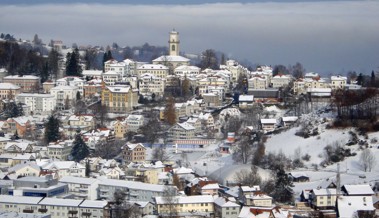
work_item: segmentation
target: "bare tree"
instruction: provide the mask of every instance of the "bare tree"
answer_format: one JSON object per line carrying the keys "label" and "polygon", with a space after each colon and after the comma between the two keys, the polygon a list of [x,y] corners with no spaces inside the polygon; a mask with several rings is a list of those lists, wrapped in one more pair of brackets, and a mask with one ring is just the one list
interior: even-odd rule
{"label": "bare tree", "polygon": [[112,217],[123,218],[136,217],[140,217],[141,215],[139,209],[135,204],[125,201],[126,193],[122,190],[119,189],[114,192],[113,199],[113,204],[110,210],[111,216]]}
{"label": "bare tree", "polygon": [[166,150],[166,146],[164,145],[156,147],[155,147],[152,152],[152,159],[162,161],[162,162],[168,160],[169,157],[167,152]]}
{"label": "bare tree", "polygon": [[258,168],[255,166],[251,166],[251,170],[243,169],[238,172],[235,173],[234,178],[235,182],[236,182],[242,185],[252,186],[256,185],[260,185],[262,180],[258,172]]}
{"label": "bare tree", "polygon": [[234,161],[238,162],[242,162],[244,164],[248,163],[248,162],[251,158],[253,154],[252,141],[251,143],[250,136],[244,135],[243,135],[235,148],[235,150],[233,150],[233,157]]}
{"label": "bare tree", "polygon": [[376,161],[374,154],[368,149],[364,149],[361,154],[359,159],[359,163],[360,163],[362,167],[365,172],[371,172],[372,169],[375,165],[375,159]]}
{"label": "bare tree", "polygon": [[172,218],[177,217],[178,212],[177,207],[178,200],[177,193],[177,189],[173,186],[165,186],[164,189],[163,193],[162,198],[164,202],[164,205],[162,205],[164,209],[165,213],[166,211],[165,217]]}
{"label": "bare tree", "polygon": [[171,125],[174,125],[176,122],[175,104],[175,100],[171,95],[167,100],[164,112],[164,115],[165,121]]}
{"label": "bare tree", "polygon": [[122,145],[126,144],[124,140],[117,140],[113,142],[99,141],[95,146],[95,151],[93,152],[93,156],[99,156],[102,158],[107,159],[111,159],[115,157],[119,154],[120,154]]}

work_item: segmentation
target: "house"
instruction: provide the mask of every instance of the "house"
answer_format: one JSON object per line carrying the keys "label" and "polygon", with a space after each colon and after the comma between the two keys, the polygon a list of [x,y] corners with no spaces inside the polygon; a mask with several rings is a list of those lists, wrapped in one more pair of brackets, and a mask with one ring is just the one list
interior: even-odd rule
{"label": "house", "polygon": [[163,79],[166,78],[169,73],[169,68],[161,64],[145,64],[143,65],[138,67],[137,70],[137,74],[140,79],[143,74],[150,74]]}
{"label": "house", "polygon": [[249,91],[254,90],[263,90],[267,88],[268,88],[269,82],[269,77],[258,75],[256,75],[249,79],[248,80],[248,89]]}
{"label": "house", "polygon": [[200,119],[196,117],[191,117],[185,122],[191,125],[195,128],[195,134],[200,134],[202,131],[202,123]]}
{"label": "house", "polygon": [[17,95],[21,93],[21,88],[18,86],[11,83],[0,83],[0,97],[1,99],[14,100]]}
{"label": "house", "polygon": [[121,81],[121,76],[118,72],[112,71],[109,71],[105,72],[102,76],[104,83],[108,86],[112,86],[116,84],[114,83]]}
{"label": "house", "polygon": [[43,170],[44,171],[48,171],[57,173],[59,178],[61,178],[65,176],[72,176],[85,177],[85,166],[82,165],[73,161],[52,161],[47,163],[46,163],[41,166]]}
{"label": "house", "polygon": [[10,128],[8,130],[9,132],[7,133],[15,134],[17,131],[18,136],[22,138],[26,136],[31,134],[34,129],[34,125],[31,120],[30,117],[22,116],[20,117],[9,118],[8,117],[7,122]]}
{"label": "house", "polygon": [[375,194],[370,185],[366,184],[361,184],[359,185],[344,185],[341,187],[341,191],[345,194],[343,195],[352,196],[372,196]]}
{"label": "house", "polygon": [[287,117],[282,117],[282,123],[284,127],[289,127],[293,125],[297,122],[298,118],[299,117],[293,116],[285,116]]}
{"label": "house", "polygon": [[279,74],[271,78],[271,87],[274,88],[279,88],[284,87],[289,85],[292,79],[293,78],[289,75],[288,75]]}
{"label": "house", "polygon": [[144,162],[146,157],[146,149],[141,143],[135,144],[131,144],[127,143],[121,148],[122,150],[122,156],[124,161],[128,163],[133,162]]}
{"label": "house", "polygon": [[295,172],[291,172],[287,175],[292,179],[293,182],[309,182],[310,179],[308,175],[304,173]]}
{"label": "house", "polygon": [[139,128],[143,126],[144,122],[144,118],[143,115],[129,115],[126,119],[126,124],[128,128],[127,129],[128,132],[137,132]]}
{"label": "house", "polygon": [[178,140],[182,140],[182,139],[186,140],[194,138],[195,136],[196,129],[190,124],[186,122],[182,123],[177,123],[168,130],[168,137],[170,141]]}
{"label": "house", "polygon": [[259,191],[253,192],[255,193],[245,195],[246,202],[245,204],[249,206],[266,207],[271,207],[272,205],[272,197],[271,197],[264,193]]}
{"label": "house", "polygon": [[202,124],[206,126],[207,129],[212,130],[215,128],[215,124],[213,116],[212,117],[211,113],[200,113],[198,117],[199,117],[199,118],[202,122]]}
{"label": "house", "polygon": [[73,115],[69,117],[68,121],[68,125],[73,129],[79,129],[84,131],[88,131],[94,129],[96,125],[96,120],[94,115]]}
{"label": "house", "polygon": [[173,201],[168,204],[164,197],[155,197],[155,202],[157,209],[158,214],[162,215],[169,214],[171,209],[173,209],[177,212],[179,216],[202,216],[209,217],[214,214],[215,210],[214,209],[214,200],[212,196],[208,195],[200,195],[196,196],[175,196]]}
{"label": "house", "polygon": [[[7,143],[11,141],[12,140],[4,137],[0,137],[0,154],[4,153],[4,149],[7,144]],[[6,124],[8,123],[4,122],[2,123]]]}
{"label": "house", "polygon": [[261,127],[262,129],[265,133],[274,131],[276,128],[277,124],[277,120],[275,119],[261,119],[260,121]]}
{"label": "house", "polygon": [[65,140],[67,141],[52,142],[51,141],[47,147],[48,158],[52,159],[60,160],[64,161],[68,160],[68,158],[71,152],[72,148],[72,140]]}
{"label": "house", "polygon": [[327,188],[325,189],[313,189],[310,191],[309,200],[312,208],[323,209],[334,209],[335,207],[337,196],[336,189],[331,189]]}
{"label": "house", "polygon": [[215,198],[214,202],[215,212],[216,217],[229,218],[238,218],[238,216],[240,212],[240,205],[236,202],[237,201],[233,198],[217,197],[219,198]]}
{"label": "house", "polygon": [[240,95],[239,98],[239,107],[242,109],[252,108],[253,106],[254,100],[254,96],[252,95]]}
{"label": "house", "polygon": [[266,218],[285,217],[289,217],[289,215],[288,211],[284,211],[282,208],[278,207],[258,207],[244,206],[246,207],[242,207],[242,208],[239,215],[238,214],[238,218]]}
{"label": "house", "polygon": [[17,164],[12,167],[8,168],[8,174],[14,174],[18,179],[18,177],[33,176],[39,176],[41,169],[37,164],[30,162],[28,163],[23,163]]}
{"label": "house", "polygon": [[33,147],[30,143],[26,142],[7,142],[4,148],[4,152],[7,153],[21,153],[19,154],[28,153],[32,153],[33,151]]}
{"label": "house", "polygon": [[375,208],[373,205],[373,201],[371,196],[340,196],[337,201],[337,216],[341,218],[362,217],[371,217],[376,214],[375,213]]}
{"label": "house", "polygon": [[103,168],[99,170],[99,175],[102,176],[103,176],[109,179],[121,179],[121,177],[125,176],[125,173],[118,167],[114,167],[110,168]]}
{"label": "house", "polygon": [[347,84],[347,77],[342,76],[338,75],[336,76],[331,76],[331,87],[333,90],[338,89],[344,89]]}
{"label": "house", "polygon": [[117,119],[113,124],[114,134],[115,132],[115,137],[118,139],[122,139],[124,138],[128,128],[128,126],[126,122],[126,120],[121,120]]}

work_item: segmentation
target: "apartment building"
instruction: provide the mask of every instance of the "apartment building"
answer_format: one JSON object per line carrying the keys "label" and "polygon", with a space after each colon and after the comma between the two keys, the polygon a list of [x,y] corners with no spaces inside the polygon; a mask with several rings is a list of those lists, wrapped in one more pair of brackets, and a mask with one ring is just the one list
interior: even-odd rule
{"label": "apartment building", "polygon": [[77,199],[96,200],[98,196],[97,190],[99,182],[101,182],[97,179],[93,178],[78,177],[70,176],[65,176],[60,179],[59,180],[60,183],[63,183],[68,185],[68,190],[70,194],[73,194],[75,199]]}
{"label": "apartment building", "polygon": [[129,86],[125,85],[116,85],[114,86],[106,86],[102,91],[102,104],[106,106],[108,110],[108,112],[123,113],[130,111],[138,104],[138,91],[137,89],[133,89]]}
{"label": "apartment building", "polygon": [[189,124],[190,123],[184,122],[186,123],[177,123],[168,130],[168,139],[171,141],[178,140],[182,140],[193,139],[195,136],[196,128]]}
{"label": "apartment building", "polygon": [[147,73],[163,79],[166,78],[169,73],[169,68],[161,64],[145,64],[137,68],[137,74],[138,78],[141,78],[142,75]]}
{"label": "apartment building", "polygon": [[4,99],[11,100],[16,98],[14,97],[21,93],[22,89],[18,86],[11,83],[0,83],[0,98],[2,99]]}
{"label": "apartment building", "polygon": [[165,215],[169,215],[172,209],[176,211],[179,216],[188,216],[192,215],[207,217],[212,217],[215,211],[214,208],[214,200],[213,196],[207,195],[200,195],[196,196],[180,196],[174,197],[175,199],[168,203],[164,197],[155,197],[155,201],[157,209],[158,214]]}
{"label": "apartment building", "polygon": [[62,110],[70,108],[76,100],[76,96],[78,91],[79,91],[79,88],[75,86],[56,86],[50,90],[50,94],[51,94],[55,97],[56,101],[56,107],[58,110]]}
{"label": "apartment building", "polygon": [[137,132],[139,128],[143,126],[144,122],[144,118],[143,115],[130,115],[126,118],[125,122],[126,121],[127,128],[127,132]]}
{"label": "apartment building", "polygon": [[16,96],[16,101],[26,105],[31,114],[36,115],[40,114],[41,115],[46,115],[51,114],[51,112],[55,109],[56,105],[56,99],[54,95],[48,94],[28,93],[21,93]]}
{"label": "apartment building", "polygon": [[130,144],[126,143],[122,148],[122,154],[123,158],[127,163],[134,162],[144,162],[146,158],[146,149],[141,143],[135,144]]}
{"label": "apartment building", "polygon": [[151,74],[143,74],[140,76],[139,83],[139,94],[146,98],[151,99],[154,93],[155,99],[158,99],[163,97],[165,86],[165,79],[160,78],[155,76]]}
{"label": "apartment building", "polygon": [[6,83],[11,83],[21,88],[21,92],[25,92],[29,93],[38,92],[38,91],[40,88],[40,78],[36,76],[30,75],[21,75],[23,76],[15,75],[11,75],[3,78],[3,82]]}

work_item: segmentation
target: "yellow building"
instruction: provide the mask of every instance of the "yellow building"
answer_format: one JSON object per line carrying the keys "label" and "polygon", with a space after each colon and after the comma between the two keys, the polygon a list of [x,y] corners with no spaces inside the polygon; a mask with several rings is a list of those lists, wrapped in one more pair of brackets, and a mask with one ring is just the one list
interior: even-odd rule
{"label": "yellow building", "polygon": [[124,138],[124,136],[127,131],[127,124],[125,120],[116,120],[113,125],[115,136],[116,138],[120,139]]}
{"label": "yellow building", "polygon": [[101,98],[102,96],[102,105],[103,105],[107,106],[108,112],[121,112],[119,113],[131,111],[138,103],[138,91],[137,89],[133,89],[129,86],[125,85],[115,85],[113,86],[106,86],[103,88]]}
{"label": "yellow building", "polygon": [[184,215],[194,215],[201,216],[210,217],[211,214],[214,214],[214,201],[213,196],[207,195],[199,195],[195,196],[178,196],[171,198],[169,203],[165,197],[156,197],[156,205],[158,213],[162,215],[169,214],[173,212],[177,212],[179,216]]}

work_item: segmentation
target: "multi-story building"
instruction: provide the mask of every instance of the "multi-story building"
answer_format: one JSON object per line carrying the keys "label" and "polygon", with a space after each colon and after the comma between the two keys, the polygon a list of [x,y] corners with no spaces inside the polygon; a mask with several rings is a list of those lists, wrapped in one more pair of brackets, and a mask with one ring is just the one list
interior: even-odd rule
{"label": "multi-story building", "polygon": [[83,97],[86,98],[90,98],[96,96],[101,96],[102,86],[101,84],[92,82],[89,82],[83,86],[84,92]]}
{"label": "multi-story building", "polygon": [[3,195],[0,199],[0,210],[3,212],[14,212],[18,214],[24,213],[27,214],[35,214],[37,218],[39,215],[54,218],[68,217],[95,218],[104,218],[109,217],[108,210],[108,202],[106,201],[85,200],[65,199],[54,198],[46,197],[34,197],[12,196]]}
{"label": "multi-story building", "polygon": [[336,204],[337,194],[336,189],[328,188],[324,189],[312,189],[310,192],[309,198],[311,206],[314,208],[321,209],[329,209],[334,208]]}
{"label": "multi-story building", "polygon": [[279,74],[275,76],[271,79],[271,87],[274,88],[279,88],[284,87],[289,85],[292,79],[290,75],[287,75]]}
{"label": "multi-story building", "polygon": [[267,77],[259,76],[255,76],[249,79],[248,80],[248,88],[249,90],[260,89],[264,89],[268,88],[269,83],[268,82]]}
{"label": "multi-story building", "polygon": [[143,74],[140,76],[139,83],[139,94],[146,98],[152,99],[153,94],[155,95],[154,99],[162,98],[164,93],[165,85],[165,80],[161,78],[151,74]]}
{"label": "multi-story building", "polygon": [[88,131],[96,128],[96,120],[94,115],[71,115],[68,120],[68,124],[71,128],[78,129],[78,128],[82,130]]}
{"label": "multi-story building", "polygon": [[20,87],[21,88],[21,92],[29,92],[27,93],[37,92],[40,88],[40,78],[36,76],[30,75],[25,75],[21,76],[17,75],[11,75],[3,78],[3,82],[6,83],[11,83]]}
{"label": "multi-story building", "polygon": [[130,144],[126,143],[122,148],[123,151],[122,152],[123,159],[128,163],[133,162],[144,162],[146,158],[146,149],[141,143],[135,144]]}
{"label": "multi-story building", "polygon": [[127,131],[130,132],[137,132],[139,128],[143,126],[144,122],[144,119],[143,115],[129,115],[126,119]]}
{"label": "multi-story building", "polygon": [[163,79],[166,78],[169,73],[169,68],[161,64],[145,64],[137,68],[137,75],[139,78],[144,74],[151,74],[155,76]]}
{"label": "multi-story building", "polygon": [[107,86],[112,86],[116,84],[114,83],[121,81],[121,75],[117,72],[113,71],[109,71],[107,72],[102,75],[103,79],[103,80]]}
{"label": "multi-story building", "polygon": [[168,138],[170,141],[179,140],[183,140],[192,139],[195,137],[195,133],[196,129],[193,126],[186,122],[182,123],[177,123],[168,130]]}
{"label": "multi-story building", "polygon": [[56,105],[56,99],[54,95],[48,94],[28,93],[22,93],[16,96],[16,101],[26,105],[29,109],[30,113],[31,113],[35,115],[41,114],[39,115],[45,115],[49,114],[55,109]]}
{"label": "multi-story building", "polygon": [[347,77],[339,76],[340,75],[336,76],[331,76],[331,88],[334,89],[341,89],[345,88],[345,87],[347,83]]}
{"label": "multi-story building", "polygon": [[215,87],[222,87],[224,91],[224,92],[228,90],[229,90],[229,85],[227,80],[221,77],[208,77],[198,81],[199,95],[202,95],[206,93],[210,93],[214,91],[209,89],[213,88],[211,89],[215,89]]}
{"label": "multi-story building", "polygon": [[85,177],[85,166],[82,165],[73,161],[54,161],[43,165],[42,168],[44,171],[48,171],[52,172],[57,173],[59,178],[61,178],[65,176],[70,176]]}
{"label": "multi-story building", "polygon": [[125,133],[126,133],[128,129],[128,124],[127,126],[126,120],[116,120],[113,124],[114,134],[115,132],[115,137],[121,139],[119,138],[123,138],[125,137]]}
{"label": "multi-story building", "polygon": [[199,217],[212,217],[214,214],[214,200],[213,196],[207,195],[199,195],[197,196],[178,196],[173,198],[175,199],[169,202],[163,197],[155,197],[155,200],[158,214],[165,215],[170,214],[174,209],[178,214],[179,216],[183,216],[188,214],[192,214]]}
{"label": "multi-story building", "polygon": [[14,174],[16,178],[30,176],[39,176],[40,174],[41,168],[37,165],[34,163],[21,163],[7,169],[9,174]]}
{"label": "multi-story building", "polygon": [[96,200],[98,197],[97,191],[98,185],[100,181],[98,179],[92,178],[88,178],[69,176],[64,176],[66,177],[62,177],[59,181],[61,183],[67,184],[69,193],[74,195],[74,198],[77,199]]}
{"label": "multi-story building", "polygon": [[255,192],[252,194],[245,195],[246,201],[246,205],[251,206],[268,207],[272,207],[272,197],[269,196],[261,192]]}
{"label": "multi-story building", "polygon": [[164,192],[164,188],[168,186],[162,185],[150,184],[146,183],[131,181],[120,180],[110,179],[104,179],[102,177],[99,183],[99,198],[102,199],[109,199],[109,200],[113,199],[113,196],[116,191],[122,191],[126,194],[125,198],[126,200],[143,201],[149,201],[153,202],[153,198],[157,196],[162,196]]}
{"label": "multi-story building", "polygon": [[56,101],[56,107],[58,110],[62,110],[70,108],[73,104],[73,103],[76,99],[77,92],[79,91],[79,88],[75,86],[56,86],[50,90],[50,94],[51,94],[55,97]]}
{"label": "multi-story building", "polygon": [[215,210],[216,217],[229,218],[238,218],[238,216],[240,212],[240,205],[236,202],[238,201],[230,201],[230,200],[223,197],[219,197],[214,200]]}
{"label": "multi-story building", "polygon": [[13,181],[13,186],[8,188],[8,194],[16,196],[24,196],[45,197],[53,197],[60,196],[64,194],[67,194],[68,190],[68,186],[66,184],[60,183],[50,175],[44,177],[34,176],[28,176],[19,178]]}
{"label": "multi-story building", "polygon": [[195,76],[200,74],[201,69],[199,67],[193,66],[182,65],[174,69],[174,75],[184,78],[182,77],[190,77]]}
{"label": "multi-story building", "polygon": [[0,83],[0,97],[1,99],[5,99],[10,100],[15,99],[16,96],[21,93],[21,88],[18,86],[11,83]]}
{"label": "multi-story building", "polygon": [[63,141],[61,142],[50,142],[48,146],[47,147],[47,152],[50,159],[66,161],[68,158],[71,152],[72,148],[72,141]]}
{"label": "multi-story building", "polygon": [[125,85],[116,85],[114,86],[106,86],[102,91],[102,105],[103,105],[107,106],[108,112],[116,112],[121,113],[131,111],[138,103],[138,89],[133,89],[129,86]]}

